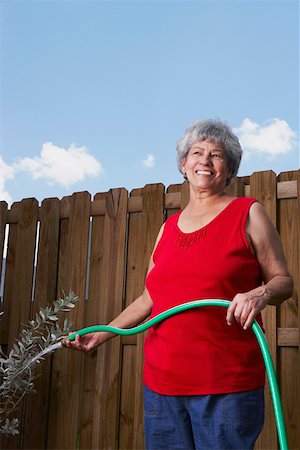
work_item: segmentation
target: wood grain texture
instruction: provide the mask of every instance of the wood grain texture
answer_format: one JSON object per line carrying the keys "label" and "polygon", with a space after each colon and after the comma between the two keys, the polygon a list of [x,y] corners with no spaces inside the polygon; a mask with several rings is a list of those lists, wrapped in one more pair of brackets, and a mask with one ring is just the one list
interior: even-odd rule
{"label": "wood grain texture", "polygon": [[[0,260],[1,258],[0,265],[0,270],[1,282],[2,280],[2,269],[4,269],[3,265],[4,255],[5,231],[7,224],[7,212],[8,206],[6,202],[2,201],[0,204]],[[0,345],[8,342],[6,337],[8,333],[8,316],[6,313],[2,319],[0,334]],[[0,304],[0,312],[5,312],[4,307],[4,303],[3,298]],[[3,319],[6,319],[6,326],[4,327]],[[5,327],[5,332],[3,331]]]}
{"label": "wood grain texture", "polygon": [[[264,172],[255,172],[250,178],[250,196],[256,198],[264,207],[275,226],[277,222],[277,210],[276,187],[276,174],[272,171],[268,171]],[[266,413],[266,417],[264,427],[256,446],[257,449],[273,449],[277,448],[277,436],[275,420],[273,414],[273,407],[271,397],[268,386],[265,391]],[[276,371],[277,365],[277,338],[276,307],[268,305],[262,313],[263,321],[267,339],[273,360]]]}
{"label": "wood grain texture", "polygon": [[[136,403],[138,400],[135,393],[135,388],[137,380],[141,375],[140,368],[142,364],[142,358],[137,358],[137,343],[141,336],[132,336],[131,343],[127,340],[123,338],[121,339],[122,349],[122,381],[120,402],[119,423],[119,440],[118,447],[124,448],[134,448],[134,442],[135,438],[134,431],[134,421],[137,420],[137,412]],[[142,211],[130,213],[128,219],[128,230],[126,260],[126,287],[124,303],[125,308],[143,292],[144,284],[144,279],[147,268],[144,267],[144,260],[143,256],[144,250],[144,238],[142,216]],[[143,201],[142,193],[143,189],[135,189],[130,194],[129,199],[140,197]]]}
{"label": "wood grain texture", "polygon": [[1,200],[0,205],[0,256],[1,254],[0,261],[0,276],[2,273],[3,254],[4,246],[5,232],[7,217],[7,212],[8,206],[6,202]]}
{"label": "wood grain texture", "polygon": [[[92,217],[90,246],[89,269],[88,292],[86,307],[85,322],[85,326],[93,325],[103,323],[104,318],[102,313],[103,307],[103,299],[101,295],[101,288],[103,281],[103,254],[105,242],[104,239],[104,225],[105,219],[104,215]],[[92,448],[92,439],[94,419],[94,407],[96,407],[95,400],[95,390],[97,349],[85,355],[84,359],[83,380],[83,387],[81,407],[80,449],[89,450]],[[107,193],[100,193],[95,196],[96,203],[100,201],[105,203]],[[102,370],[102,376],[105,376],[104,367]]]}
{"label": "wood grain texture", "polygon": [[[282,304],[279,313],[279,325],[284,332],[277,336],[285,339],[285,345],[278,349],[279,371],[279,379],[281,382],[281,393],[288,435],[288,441],[291,449],[299,448],[300,436],[300,410],[299,406],[300,390],[299,386],[300,374],[299,330],[300,310],[299,306],[300,288],[299,241],[300,243],[300,218],[299,197],[295,198],[285,199],[280,200],[279,207],[279,217],[278,226],[289,268],[294,280],[294,289],[292,297]],[[281,183],[289,183],[296,182],[299,190],[299,183],[300,179],[299,172],[291,172],[283,173],[278,177]],[[288,345],[293,340],[297,339],[297,345]]]}
{"label": "wood grain texture", "polygon": [[[76,448],[79,429],[81,392],[81,381],[83,362],[83,355],[78,352],[74,352],[64,349],[54,355],[53,362],[55,373],[55,379],[52,378],[52,389],[53,397],[56,401],[54,403],[51,395],[49,424],[51,432],[48,433],[48,444],[49,448],[71,449]],[[67,293],[71,290],[75,292],[79,297],[80,301],[72,312],[68,313],[68,318],[73,321],[77,329],[82,328],[84,323],[85,291],[89,234],[90,206],[90,195],[86,192],[73,194],[70,200],[71,214],[68,226],[68,240],[66,248],[67,252],[65,256],[64,279],[65,284],[60,285],[60,289]],[[68,431],[66,434],[65,417],[68,417]]]}
{"label": "wood grain texture", "polygon": [[[37,221],[38,203],[36,199],[26,199],[12,206],[13,209],[18,209],[19,219],[18,223],[11,237],[12,252],[8,256],[8,271],[13,270],[9,275],[11,284],[6,286],[8,289],[8,297],[4,300],[7,305],[9,300],[8,315],[9,322],[8,345],[8,351],[19,336],[21,329],[29,322],[32,293],[32,288],[34,269],[34,264],[36,237]],[[21,444],[20,435],[1,440],[1,445],[6,449],[17,448]],[[19,415],[22,415],[24,411],[24,400],[18,406]],[[22,420],[21,426],[23,429],[24,425]]]}
{"label": "wood grain texture", "polygon": [[[104,225],[104,242],[102,274],[102,284],[100,288],[100,296],[102,304],[101,311],[101,323],[107,323],[119,314],[123,307],[123,297],[125,262],[125,253],[127,218],[127,203],[128,197],[126,189],[113,189],[106,196],[106,211]],[[118,442],[119,420],[119,410],[121,379],[120,361],[121,357],[121,347],[120,338],[116,337],[98,349],[96,364],[95,395],[93,412],[94,416],[92,438],[92,449],[112,449],[117,448]]]}
{"label": "wood grain texture", "polygon": [[[60,201],[57,199],[45,199],[42,203],[41,207],[38,249],[38,255],[35,281],[34,300],[31,304],[30,318],[34,318],[40,309],[53,302],[56,298],[56,294],[58,257],[59,235],[60,207]],[[24,419],[24,425],[23,446],[27,449],[45,448],[46,444],[46,440],[49,400],[48,392],[49,392],[51,369],[51,358],[47,358],[36,370],[37,378],[35,382],[36,394],[33,396],[28,396],[26,400]],[[30,425],[34,423],[34,428]]]}
{"label": "wood grain texture", "polygon": [[[169,217],[187,204],[189,196],[188,182],[166,187],[160,184],[133,190],[129,197],[125,189],[117,189],[97,194],[92,202],[88,193],[78,193],[60,200],[47,198],[40,207],[33,198],[14,204],[6,212],[6,205],[0,204],[0,247],[3,240],[3,230],[8,224],[8,248],[4,284],[3,308],[6,314],[1,321],[1,342],[4,348],[17,337],[21,322],[25,323],[40,307],[72,289],[82,298],[72,314],[66,314],[74,323],[74,330],[91,324],[107,323],[142,292],[150,255],[160,226]],[[143,385],[142,380],[144,335],[113,339],[89,355],[61,349],[41,365],[41,376],[38,382],[38,394],[27,400],[26,408],[20,411],[22,421],[21,438],[1,440],[1,448],[30,449],[36,448],[55,449],[144,449],[143,422]],[[277,177],[272,171],[255,173],[250,177],[237,177],[227,189],[232,196],[246,195],[257,198],[265,207],[280,233],[289,267],[295,282],[294,294],[278,308],[269,307],[264,315],[268,339],[276,366],[282,399],[290,449],[300,449],[300,401],[299,382],[300,376],[299,331],[300,316],[299,299],[299,219],[300,171],[287,172]],[[272,403],[268,398],[265,429],[256,445],[257,449],[278,449]],[[37,223],[39,219],[40,229],[37,246],[37,263],[34,301],[31,303]]]}
{"label": "wood grain texture", "polygon": [[[141,275],[139,278],[141,286],[143,289],[146,274],[151,254],[159,231],[165,219],[164,210],[164,187],[162,184],[145,186],[143,190],[143,208],[141,220],[142,232],[140,238],[140,255]],[[140,449],[144,448],[143,417],[143,357],[144,335],[137,335],[137,345],[136,354],[137,360],[135,386],[134,393],[135,397],[133,430],[134,428],[133,441],[133,448]]]}

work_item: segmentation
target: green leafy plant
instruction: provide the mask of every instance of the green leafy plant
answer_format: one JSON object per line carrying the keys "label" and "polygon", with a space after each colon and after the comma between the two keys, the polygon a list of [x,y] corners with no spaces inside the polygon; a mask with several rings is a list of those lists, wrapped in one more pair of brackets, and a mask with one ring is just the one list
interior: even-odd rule
{"label": "green leafy plant", "polygon": [[35,371],[36,367],[45,357],[45,355],[52,353],[55,349],[59,348],[61,340],[67,336],[71,330],[73,324],[66,318],[61,327],[59,324],[59,315],[63,312],[69,311],[75,307],[75,303],[80,299],[72,291],[68,295],[58,299],[53,302],[53,307],[47,306],[43,308],[36,314],[35,319],[30,321],[22,330],[18,339],[13,345],[7,357],[0,347],[0,434],[13,435],[18,434],[19,420],[12,417],[26,394],[35,393],[34,381],[36,377]]}

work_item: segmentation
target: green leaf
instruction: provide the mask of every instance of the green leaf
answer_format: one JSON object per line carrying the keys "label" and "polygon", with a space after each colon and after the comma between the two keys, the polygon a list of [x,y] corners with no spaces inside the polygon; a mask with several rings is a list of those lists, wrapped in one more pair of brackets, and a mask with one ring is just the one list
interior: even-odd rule
{"label": "green leaf", "polygon": [[51,315],[53,316],[49,316],[48,319],[52,321],[57,321],[58,319],[59,318],[55,315]]}

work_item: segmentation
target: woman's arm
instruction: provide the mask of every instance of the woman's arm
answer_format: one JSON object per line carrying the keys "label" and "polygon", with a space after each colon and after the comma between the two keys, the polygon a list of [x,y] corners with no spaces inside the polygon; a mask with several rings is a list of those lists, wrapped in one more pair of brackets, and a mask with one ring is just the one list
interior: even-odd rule
{"label": "woman's arm", "polygon": [[[146,319],[151,313],[153,303],[147,288],[145,287],[142,295],[135,300],[114,319],[108,325],[119,328],[130,328],[137,325]],[[87,352],[116,336],[115,334],[107,332],[97,332],[91,333],[82,336],[77,335],[74,341],[67,340],[63,343],[66,347]],[[151,271],[154,265],[153,258],[153,254],[162,235],[164,226],[162,226],[158,235],[149,263],[147,274]]]}
{"label": "woman's arm", "polygon": [[[148,317],[152,309],[152,301],[146,287],[143,294],[134,301],[113,320],[108,325],[119,328],[130,328],[138,324]],[[94,332],[81,336],[77,335],[74,341],[67,340],[64,344],[66,347],[87,352],[93,349],[115,336],[115,334],[107,332]]]}
{"label": "woman's arm", "polygon": [[291,296],[293,289],[293,280],[289,273],[284,255],[280,238],[275,228],[263,207],[258,203],[254,203],[250,208],[248,221],[246,230],[250,245],[256,256],[262,272],[264,284],[246,293],[240,293],[235,296],[228,309],[226,319],[229,326],[235,319],[245,329],[250,328],[255,318],[268,304],[278,306],[285,300]]}

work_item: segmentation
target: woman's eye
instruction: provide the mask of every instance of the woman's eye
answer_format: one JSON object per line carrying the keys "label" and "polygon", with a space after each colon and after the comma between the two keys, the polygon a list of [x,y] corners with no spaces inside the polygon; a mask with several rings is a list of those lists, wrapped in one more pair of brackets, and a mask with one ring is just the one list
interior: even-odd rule
{"label": "woman's eye", "polygon": [[223,159],[223,156],[219,153],[213,153],[212,156],[213,157],[217,159]]}

